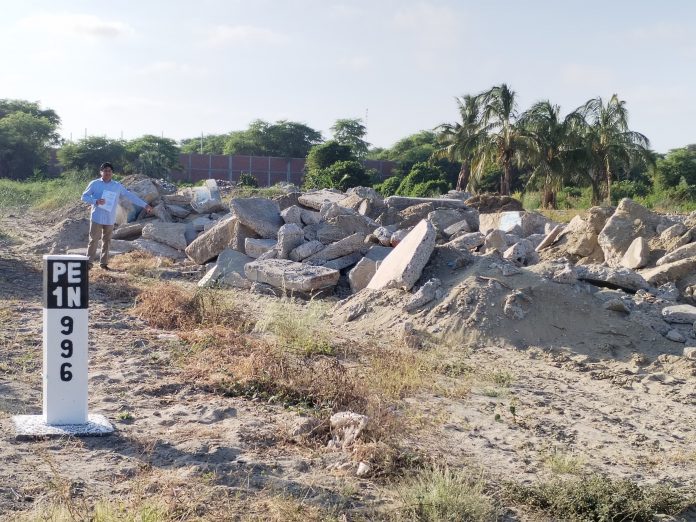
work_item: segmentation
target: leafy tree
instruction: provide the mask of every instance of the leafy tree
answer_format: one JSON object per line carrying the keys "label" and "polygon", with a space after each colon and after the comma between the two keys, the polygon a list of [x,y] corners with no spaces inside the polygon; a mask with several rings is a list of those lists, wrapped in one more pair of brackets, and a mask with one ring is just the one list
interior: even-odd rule
{"label": "leafy tree", "polygon": [[326,172],[328,168],[338,162],[346,162],[355,160],[350,148],[346,145],[342,145],[332,139],[322,144],[312,147],[307,157],[305,165],[305,178],[304,183],[307,188],[328,188],[335,187],[335,181]]}
{"label": "leafy tree", "polygon": [[61,120],[53,110],[40,108],[39,104],[21,100],[0,99],[0,177],[12,177],[22,179],[33,175],[37,170],[44,170],[47,164],[49,146],[59,145],[60,139],[57,130]]}
{"label": "leafy tree", "polygon": [[87,169],[93,171],[97,171],[101,163],[108,161],[113,164],[115,170],[122,170],[126,164],[126,149],[125,142],[104,137],[92,136],[71,143],[65,143],[58,152],[58,158],[61,164],[65,169],[74,170],[82,170]]}
{"label": "leafy tree", "polygon": [[515,161],[519,162],[520,150],[523,145],[524,137],[516,123],[517,115],[517,108],[516,93],[505,84],[501,84],[482,94],[483,112],[483,122],[488,135],[479,149],[478,173],[481,173],[482,166],[491,161],[496,162],[501,166],[503,173],[500,185],[500,195],[509,195],[512,181],[513,165]]}
{"label": "leafy tree", "polygon": [[682,179],[687,185],[696,185],[696,145],[689,145],[689,146],[677,149],[670,150],[662,159],[657,160],[655,172],[656,174],[656,180],[662,187],[676,187]]}
{"label": "leafy tree", "polygon": [[519,117],[518,125],[524,135],[529,140],[524,140],[525,150],[525,156],[532,169],[529,183],[540,183],[542,187],[542,207],[549,207],[556,208],[556,193],[562,189],[564,185],[577,170],[579,159],[579,146],[577,130],[582,127],[582,116],[577,112],[572,112],[561,120],[560,113],[560,106],[552,104],[548,101],[539,101]]}
{"label": "leafy tree", "polygon": [[369,186],[371,181],[362,163],[356,160],[351,160],[347,161],[339,161],[334,163],[323,171],[324,178],[329,182],[328,188],[336,188],[343,191],[356,186]]}
{"label": "leafy tree", "polygon": [[225,143],[226,143],[230,136],[229,134],[210,134],[202,137],[202,149],[201,146],[201,137],[189,138],[181,140],[180,144],[181,152],[187,154],[191,153],[196,154],[200,153],[207,154],[224,154]]}
{"label": "leafy tree", "polygon": [[444,193],[451,188],[445,177],[445,173],[443,169],[435,165],[426,162],[422,162],[414,165],[406,177],[404,177],[399,186],[396,193],[400,195],[416,197],[422,197]]}
{"label": "leafy tree", "polygon": [[174,140],[153,135],[143,135],[145,136],[127,142],[125,147],[126,151],[126,157],[128,164],[125,170],[156,178],[166,176],[170,170],[180,167],[179,148]]}
{"label": "leafy tree", "polygon": [[578,109],[585,119],[583,130],[583,137],[588,177],[592,187],[592,204],[599,204],[603,193],[610,205],[611,199],[611,190],[615,171],[622,168],[629,169],[633,164],[650,162],[654,159],[649,150],[649,140],[642,134],[628,129],[628,112],[624,103],[615,93],[605,105],[601,97],[591,99]]}
{"label": "leafy tree", "polygon": [[453,124],[443,124],[438,127],[440,132],[438,136],[438,148],[434,153],[435,158],[446,158],[450,160],[459,162],[461,166],[457,177],[456,190],[465,190],[469,183],[472,165],[476,159],[479,151],[486,138],[486,131],[482,119],[482,95],[475,96],[467,95],[456,98],[461,121]]}
{"label": "leafy tree", "polygon": [[228,136],[223,149],[225,154],[238,154],[283,157],[287,158],[294,157],[306,157],[312,146],[319,144],[322,140],[321,133],[301,123],[281,120],[273,124],[260,120],[254,120],[247,130],[231,132]]}
{"label": "leafy tree", "polygon": [[387,197],[391,196],[396,194],[400,184],[401,184],[403,178],[396,176],[391,176],[383,181],[383,182],[375,186],[375,189],[379,191],[382,196]]}
{"label": "leafy tree", "polygon": [[369,143],[364,140],[366,133],[366,128],[363,124],[361,119],[338,119],[331,128],[334,140],[343,145],[349,146],[356,158],[361,159],[366,158],[369,148]]}

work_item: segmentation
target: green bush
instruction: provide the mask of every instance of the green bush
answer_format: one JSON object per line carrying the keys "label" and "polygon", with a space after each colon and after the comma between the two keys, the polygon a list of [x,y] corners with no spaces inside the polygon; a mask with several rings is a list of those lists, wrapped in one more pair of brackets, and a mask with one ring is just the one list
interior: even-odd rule
{"label": "green bush", "polygon": [[246,187],[258,188],[258,183],[256,177],[249,173],[241,172],[239,180],[239,185]]}
{"label": "green bush", "polygon": [[694,499],[685,497],[669,485],[641,486],[627,479],[614,479],[598,474],[568,480],[556,479],[550,482],[543,482],[532,485],[507,484],[504,490],[504,496],[512,502],[524,505],[556,520],[583,521],[652,521],[657,514],[677,515],[693,504]]}
{"label": "green bush", "polygon": [[650,193],[650,187],[638,181],[622,180],[612,183],[612,204],[616,205],[621,199],[626,198],[636,199],[639,197],[644,197]]}
{"label": "green bush", "polygon": [[445,178],[447,174],[438,166],[425,162],[421,162],[415,164],[408,173],[401,181],[396,193],[403,196],[422,197],[441,194],[447,192],[451,187]]}
{"label": "green bush", "polygon": [[352,160],[350,161],[339,161],[333,164],[325,170],[325,174],[330,182],[329,187],[338,189],[344,191],[350,188],[360,186],[369,186],[371,181],[369,176],[366,172],[364,166],[358,161]]}
{"label": "green bush", "polygon": [[399,187],[403,179],[397,176],[393,176],[386,179],[381,184],[375,185],[375,189],[384,197],[388,197],[396,194]]}

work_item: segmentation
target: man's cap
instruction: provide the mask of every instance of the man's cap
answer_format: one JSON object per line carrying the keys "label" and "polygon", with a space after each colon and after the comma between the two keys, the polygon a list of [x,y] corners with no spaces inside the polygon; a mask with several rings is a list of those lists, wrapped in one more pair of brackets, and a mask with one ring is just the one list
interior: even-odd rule
{"label": "man's cap", "polygon": [[111,168],[113,171],[113,165],[109,162],[105,162],[100,165],[100,170],[104,170],[106,168]]}

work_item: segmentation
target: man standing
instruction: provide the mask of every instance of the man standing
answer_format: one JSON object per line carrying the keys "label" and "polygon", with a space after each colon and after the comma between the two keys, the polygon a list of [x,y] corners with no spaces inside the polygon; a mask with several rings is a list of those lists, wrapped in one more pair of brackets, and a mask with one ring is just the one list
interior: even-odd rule
{"label": "man standing", "polygon": [[123,185],[112,179],[113,168],[111,163],[107,162],[100,165],[100,179],[91,181],[82,196],[81,200],[92,205],[88,247],[89,267],[96,258],[97,244],[100,238],[102,242],[101,255],[99,260],[101,269],[109,270],[108,263],[109,251],[116,215],[119,197],[123,195],[134,204],[145,208],[146,212],[151,213],[152,207],[140,198],[126,189]]}

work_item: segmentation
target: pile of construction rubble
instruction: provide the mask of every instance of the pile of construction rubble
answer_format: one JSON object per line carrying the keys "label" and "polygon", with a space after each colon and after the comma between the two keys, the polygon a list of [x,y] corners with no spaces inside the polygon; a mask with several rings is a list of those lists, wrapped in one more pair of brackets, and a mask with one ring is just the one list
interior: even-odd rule
{"label": "pile of construction rubble", "polygon": [[[498,267],[504,277],[531,271],[548,281],[563,284],[581,283],[619,292],[605,303],[607,309],[628,314],[637,310],[635,298],[672,305],[659,312],[669,324],[694,324],[696,309],[690,306],[696,289],[696,215],[659,215],[626,198],[615,208],[593,207],[584,217],[576,216],[566,225],[555,223],[536,212],[526,212],[511,198],[452,192],[441,198],[382,197],[371,188],[358,187],[345,192],[326,190],[303,192],[287,185],[284,194],[271,199],[233,197],[228,205],[223,203],[216,180],[207,180],[203,186],[180,190],[149,178],[130,177],[123,184],[155,208],[149,217],[122,199],[112,252],[140,250],[207,268],[198,286],[225,286],[251,289],[265,293],[307,295],[336,293],[341,297],[367,290],[398,288],[409,292],[420,282],[416,292],[409,295],[408,311],[417,310],[446,293],[433,269],[434,253],[450,252],[448,269],[457,270],[479,258]],[[661,326],[660,333],[682,343],[694,333]],[[86,243],[86,223],[80,223],[81,246]],[[58,226],[64,238],[69,228],[62,222]]]}

